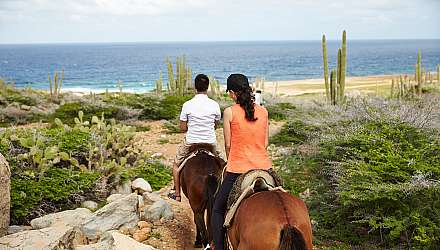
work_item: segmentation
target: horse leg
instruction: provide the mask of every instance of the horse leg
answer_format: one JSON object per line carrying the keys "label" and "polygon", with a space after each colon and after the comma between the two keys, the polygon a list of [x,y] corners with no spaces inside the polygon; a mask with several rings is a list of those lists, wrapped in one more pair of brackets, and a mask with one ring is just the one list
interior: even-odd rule
{"label": "horse leg", "polygon": [[204,212],[198,212],[194,214],[194,221],[196,225],[196,232],[197,230],[196,238],[195,247],[202,247],[207,245],[208,244],[208,240],[206,227],[204,219]]}

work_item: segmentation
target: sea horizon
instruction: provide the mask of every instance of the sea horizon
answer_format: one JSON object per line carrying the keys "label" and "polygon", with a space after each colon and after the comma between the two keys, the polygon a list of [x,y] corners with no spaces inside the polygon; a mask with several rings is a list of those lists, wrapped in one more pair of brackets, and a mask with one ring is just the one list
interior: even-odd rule
{"label": "sea horizon", "polygon": [[[165,61],[167,57],[174,63],[177,56],[185,55],[187,63],[192,68],[193,74],[203,73],[214,77],[223,83],[229,74],[239,72],[247,75],[252,79],[262,77],[269,81],[282,81],[323,78],[321,40],[274,40],[258,41],[206,41],[122,42],[44,43],[0,44],[0,76],[14,82],[17,87],[31,87],[37,89],[49,89],[48,74],[53,75],[54,71],[65,70],[64,88],[95,92],[108,90],[113,91],[118,89],[117,82],[122,80],[124,90],[131,90],[135,92],[145,92],[153,90],[161,70],[165,84],[167,81],[167,69]],[[347,76],[365,76],[407,74],[413,73],[419,48],[422,53],[422,64],[429,71],[435,71],[440,62],[440,39],[348,39],[348,59]],[[337,49],[341,46],[340,40],[328,40],[329,67],[334,68],[336,64]]]}

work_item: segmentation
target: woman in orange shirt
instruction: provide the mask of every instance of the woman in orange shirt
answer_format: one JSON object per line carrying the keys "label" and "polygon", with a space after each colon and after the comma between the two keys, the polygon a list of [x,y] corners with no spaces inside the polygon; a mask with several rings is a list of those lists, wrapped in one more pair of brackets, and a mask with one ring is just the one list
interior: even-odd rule
{"label": "woman in orange shirt", "polygon": [[255,98],[249,85],[248,78],[241,74],[231,74],[227,80],[227,91],[236,104],[224,110],[224,135],[226,155],[228,160],[223,181],[216,196],[213,209],[211,227],[213,235],[213,244],[215,250],[224,250],[224,242],[225,228],[223,227],[228,197],[232,187],[237,178],[242,174],[254,169],[269,169],[272,165],[267,152],[269,127],[268,124],[268,113],[265,108],[255,103]]}

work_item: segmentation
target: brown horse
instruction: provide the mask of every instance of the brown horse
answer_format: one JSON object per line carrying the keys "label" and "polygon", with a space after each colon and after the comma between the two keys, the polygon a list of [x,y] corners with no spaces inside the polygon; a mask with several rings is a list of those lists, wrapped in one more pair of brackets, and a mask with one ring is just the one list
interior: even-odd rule
{"label": "brown horse", "polygon": [[232,224],[228,231],[229,238],[233,248],[239,250],[312,250],[312,231],[308,211],[303,201],[287,193],[280,191],[262,191],[251,196],[243,201],[240,205],[234,217]]}
{"label": "brown horse", "polygon": [[[212,239],[210,227],[207,229],[206,225],[210,225],[211,212],[214,200],[214,196],[218,186],[220,175],[225,164],[223,160],[213,156],[205,151],[213,152],[213,148],[212,145],[206,144],[195,144],[190,148],[190,152],[198,152],[197,155],[187,161],[180,173],[180,181],[183,192],[188,199],[194,215],[194,221],[196,225],[196,236],[195,247],[199,247],[206,246]],[[207,210],[206,224],[205,222],[205,210]]]}

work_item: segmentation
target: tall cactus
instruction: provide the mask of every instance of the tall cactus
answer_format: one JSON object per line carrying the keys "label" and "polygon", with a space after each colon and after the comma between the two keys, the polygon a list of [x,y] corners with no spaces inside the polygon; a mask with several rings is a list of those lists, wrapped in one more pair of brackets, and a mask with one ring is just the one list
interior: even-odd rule
{"label": "tall cactus", "polygon": [[160,71],[159,78],[160,79],[156,80],[156,92],[157,94],[161,94],[163,90],[163,80],[162,71]]}
{"label": "tall cactus", "polygon": [[437,83],[440,84],[440,65],[438,65],[437,68]]}
{"label": "tall cactus", "polygon": [[166,60],[168,73],[168,90],[170,94],[175,94],[175,82],[174,77],[173,66],[168,57]]}
{"label": "tall cactus", "polygon": [[421,94],[422,92],[422,76],[423,72],[422,74],[421,56],[421,52],[419,49],[418,54],[417,64],[416,68],[417,80],[416,79],[418,86],[418,93]]}
{"label": "tall cactus", "polygon": [[392,99],[394,97],[394,93],[395,83],[394,79],[392,79],[391,84],[391,90],[390,93],[391,91],[390,95]]}
{"label": "tall cactus", "polygon": [[342,103],[344,101],[345,95],[345,87],[346,69],[346,65],[347,61],[346,57],[347,57],[346,38],[346,32],[344,29],[343,34],[342,41],[341,56],[340,75],[340,79],[338,80],[339,86],[339,99]]}
{"label": "tall cactus", "polygon": [[331,103],[332,105],[336,105],[336,100],[337,92],[336,94],[337,77],[337,70],[332,70],[330,76],[330,95]]}
{"label": "tall cactus", "polygon": [[61,89],[63,84],[64,76],[64,69],[62,69],[61,76],[61,78],[56,70],[54,73],[53,81],[49,72],[48,76],[50,91],[50,97],[54,99],[58,99],[58,98],[61,94]]}
{"label": "tall cactus", "polygon": [[1,237],[7,234],[8,229],[10,222],[10,210],[11,204],[10,200],[11,174],[10,168],[8,163],[2,154],[0,152],[0,210],[0,237]]}
{"label": "tall cactus", "polygon": [[329,81],[328,68],[327,49],[326,38],[324,34],[322,37],[322,51],[323,61],[324,73],[325,89],[326,93],[327,101],[330,101],[330,90]]}

